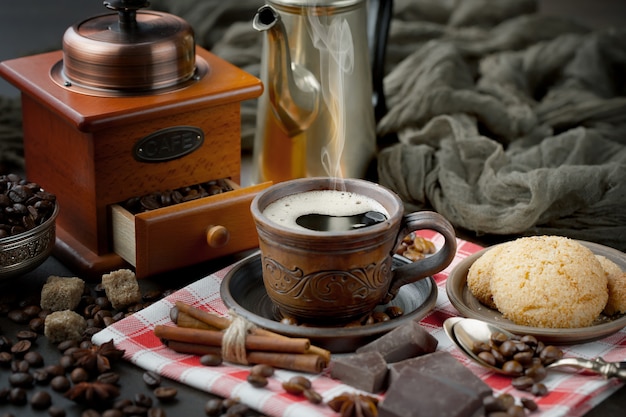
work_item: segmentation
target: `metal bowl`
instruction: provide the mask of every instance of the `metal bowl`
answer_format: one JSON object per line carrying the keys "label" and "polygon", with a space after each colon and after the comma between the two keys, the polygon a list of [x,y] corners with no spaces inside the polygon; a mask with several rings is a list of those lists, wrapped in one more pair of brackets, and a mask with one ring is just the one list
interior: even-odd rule
{"label": "metal bowl", "polygon": [[44,223],[22,233],[0,239],[0,281],[21,275],[31,271],[43,263],[50,255],[54,247],[56,236],[56,220],[59,210],[59,205],[55,202],[55,208],[52,214]]}

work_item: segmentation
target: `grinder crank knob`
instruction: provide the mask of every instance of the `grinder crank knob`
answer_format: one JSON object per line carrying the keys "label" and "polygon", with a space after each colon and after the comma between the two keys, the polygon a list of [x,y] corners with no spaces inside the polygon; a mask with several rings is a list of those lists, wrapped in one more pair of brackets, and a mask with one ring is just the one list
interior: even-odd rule
{"label": "grinder crank knob", "polygon": [[225,246],[229,242],[230,238],[230,234],[229,230],[225,227],[221,225],[211,225],[207,227],[206,236],[208,245],[213,248],[219,248]]}

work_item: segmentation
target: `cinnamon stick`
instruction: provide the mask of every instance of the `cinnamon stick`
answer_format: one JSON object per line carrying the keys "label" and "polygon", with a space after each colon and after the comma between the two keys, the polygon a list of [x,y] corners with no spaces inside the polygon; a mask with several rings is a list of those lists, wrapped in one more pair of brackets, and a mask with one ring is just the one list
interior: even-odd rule
{"label": "cinnamon stick", "polygon": [[193,317],[186,313],[179,311],[177,307],[172,307],[170,310],[170,318],[176,325],[180,327],[202,329],[212,330],[216,330],[217,328],[209,325],[204,322],[197,319]]}
{"label": "cinnamon stick", "polygon": [[[187,304],[181,301],[176,301],[175,306],[179,313],[182,313],[194,318],[212,327],[220,329],[225,329],[230,325],[231,321],[228,319],[200,309]],[[331,352],[327,350],[314,345],[309,346],[308,353],[314,354],[322,357],[326,363],[330,363]],[[290,339],[290,337],[286,336],[260,328],[255,328],[251,331],[252,334],[278,338],[283,339]]]}
{"label": "cinnamon stick", "polygon": [[[247,351],[246,360],[251,364],[264,364],[283,369],[312,373],[320,373],[327,365],[323,358],[317,355],[306,354],[288,353],[262,352],[260,351]],[[210,354],[220,354],[219,348],[212,346],[203,345],[196,343],[185,342],[169,340],[162,341],[171,349],[179,353],[183,353],[199,355]]]}
{"label": "cinnamon stick", "polygon": [[231,323],[230,319],[216,315],[192,306],[185,303],[181,301],[176,301],[175,305],[179,312],[187,314],[192,317],[198,320],[207,324],[212,327],[223,330],[227,328]]}
{"label": "cinnamon stick", "polygon": [[[202,344],[221,347],[224,333],[220,331],[200,329],[195,329],[171,326],[157,325],[154,329],[155,336],[163,339]],[[291,338],[283,339],[272,337],[256,335],[247,335],[245,342],[246,349],[274,352],[297,353],[305,353],[310,346],[309,340],[302,338]]]}

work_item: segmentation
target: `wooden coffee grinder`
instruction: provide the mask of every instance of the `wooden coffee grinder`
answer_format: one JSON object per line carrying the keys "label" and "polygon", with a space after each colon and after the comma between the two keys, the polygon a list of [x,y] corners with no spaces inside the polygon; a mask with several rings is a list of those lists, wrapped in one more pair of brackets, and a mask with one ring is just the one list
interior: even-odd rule
{"label": "wooden coffee grinder", "polygon": [[[195,45],[193,30],[184,20],[170,14],[142,9],[149,4],[143,0],[112,0],[104,3],[112,12],[90,18],[67,29],[62,50],[0,62],[0,75],[21,90],[26,176],[57,196],[60,207],[55,255],[85,277],[95,277],[117,268],[133,266],[139,278],[193,264],[258,246],[257,236],[249,209],[253,196],[269,184],[241,188],[240,102],[261,96],[263,86],[260,80]],[[119,204],[128,199],[207,182],[212,180],[226,181],[233,190],[140,213],[130,213]]]}

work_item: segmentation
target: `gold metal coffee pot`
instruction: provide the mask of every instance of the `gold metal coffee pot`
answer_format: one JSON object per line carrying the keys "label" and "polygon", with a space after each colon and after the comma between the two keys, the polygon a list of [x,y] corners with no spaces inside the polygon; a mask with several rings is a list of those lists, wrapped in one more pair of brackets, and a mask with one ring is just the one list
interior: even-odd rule
{"label": "gold metal coffee pot", "polygon": [[375,120],[385,109],[382,87],[384,51],[391,13],[392,0],[268,0],[267,4],[258,9],[253,22],[254,28],[265,34],[261,64],[261,77],[265,91],[258,101],[257,126],[253,153],[255,182],[271,181],[278,182],[296,178],[323,176],[343,178],[364,178],[376,152]]}

